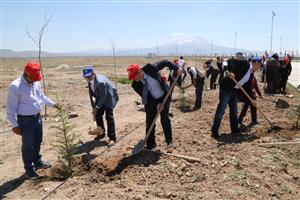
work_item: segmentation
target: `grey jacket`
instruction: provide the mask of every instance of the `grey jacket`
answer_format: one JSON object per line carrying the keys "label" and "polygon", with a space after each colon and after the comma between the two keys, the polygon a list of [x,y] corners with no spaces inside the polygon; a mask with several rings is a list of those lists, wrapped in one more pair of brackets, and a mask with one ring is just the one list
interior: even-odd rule
{"label": "grey jacket", "polygon": [[[101,108],[103,106],[113,109],[116,105],[119,99],[117,92],[114,85],[112,83],[108,78],[102,75],[98,74],[97,74],[94,79],[94,92],[91,88],[91,86],[89,83],[89,91],[91,104],[93,108],[96,106],[99,108]],[[94,101],[92,97],[95,97],[95,103]]]}

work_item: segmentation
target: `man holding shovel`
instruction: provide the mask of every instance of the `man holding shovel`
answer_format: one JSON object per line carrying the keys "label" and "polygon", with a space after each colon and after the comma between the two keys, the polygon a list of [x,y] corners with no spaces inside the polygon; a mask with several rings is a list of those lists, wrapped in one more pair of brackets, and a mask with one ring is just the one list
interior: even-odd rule
{"label": "man holding shovel", "polygon": [[13,133],[22,137],[22,155],[25,171],[25,176],[27,179],[34,180],[41,177],[34,170],[51,167],[50,163],[43,161],[40,151],[43,135],[42,118],[40,113],[43,105],[56,108],[61,110],[61,105],[55,103],[46,96],[44,94],[39,81],[42,79],[42,75],[40,71],[40,67],[38,64],[29,62],[25,67],[23,75],[18,78],[11,83],[8,88],[7,103],[7,118],[11,124]]}
{"label": "man holding shovel", "polygon": [[[236,55],[236,58],[228,60],[228,68],[229,72],[227,72],[225,77],[222,80],[220,84],[219,99],[219,104],[218,104],[214,119],[213,124],[211,131],[211,136],[216,139],[220,137],[219,134],[219,129],[223,115],[224,115],[227,104],[229,105],[230,121],[231,132],[234,134],[240,133],[240,129],[238,128],[237,109],[237,90],[240,86],[239,85],[243,85],[249,80],[251,71],[249,63],[243,56],[239,51]],[[237,80],[239,83],[237,86],[233,79]]]}
{"label": "man holding shovel", "polygon": [[[127,69],[128,75],[128,80],[133,80],[132,85],[133,89],[141,96],[143,104],[145,105],[146,115],[146,133],[150,128],[152,123],[155,123],[157,113],[160,113],[161,119],[161,123],[163,128],[166,144],[167,142],[167,147],[174,147],[172,139],[172,135],[171,122],[169,116],[169,110],[171,99],[169,96],[165,104],[166,105],[162,105],[163,100],[165,96],[170,94],[168,84],[164,81],[163,81],[159,71],[166,67],[167,67],[171,70],[173,70],[177,73],[177,77],[182,74],[182,69],[175,64],[167,60],[164,60],[153,64],[147,63],[144,67],[140,68],[139,64],[134,64],[130,65]],[[148,137],[146,149],[153,149],[156,147],[155,136],[155,124]]]}
{"label": "man holding shovel", "polygon": [[[83,69],[83,77],[88,81],[90,99],[93,110],[92,112],[93,116],[96,120],[97,126],[103,130],[102,134],[97,136],[95,139],[96,140],[102,139],[105,135],[105,129],[103,119],[104,111],[106,115],[106,117],[109,141],[108,147],[109,146],[113,145],[116,141],[115,127],[115,123],[113,114],[113,110],[118,102],[118,95],[116,90],[112,83],[108,78],[104,76],[99,74],[95,75],[93,67],[89,66]],[[94,99],[92,99],[95,98],[95,102]]]}

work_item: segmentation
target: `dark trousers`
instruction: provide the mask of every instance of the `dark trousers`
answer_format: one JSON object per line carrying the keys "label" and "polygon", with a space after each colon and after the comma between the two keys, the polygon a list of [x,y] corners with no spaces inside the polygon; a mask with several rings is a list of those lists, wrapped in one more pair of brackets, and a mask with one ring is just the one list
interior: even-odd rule
{"label": "dark trousers", "polygon": [[[168,144],[172,142],[172,136],[171,121],[169,117],[169,111],[170,103],[171,99],[169,98],[164,106],[164,108],[160,115],[161,124],[163,129],[164,134],[166,143]],[[157,113],[157,104],[153,103],[151,103],[145,106],[146,114],[146,133],[147,133]],[[155,137],[155,127],[156,125],[155,124],[151,132],[147,141],[147,147],[151,148],[152,147],[156,146]]]}
{"label": "dark trousers", "polygon": [[256,107],[255,107],[250,103],[252,102],[247,101],[245,103],[244,101],[243,107],[239,116],[238,122],[239,121],[241,124],[243,120],[243,119],[246,115],[248,109],[250,106],[251,113],[252,123],[257,123],[257,111]]}
{"label": "dark trousers", "polygon": [[288,78],[288,76],[286,75],[281,75],[281,78],[279,91],[282,92],[286,92],[286,86]]}
{"label": "dark trousers", "polygon": [[200,109],[202,104],[202,98],[204,83],[204,78],[197,78],[196,87],[195,92],[196,98],[194,106],[194,109]]}
{"label": "dark trousers", "polygon": [[217,72],[212,72],[210,80],[210,88],[211,90],[215,90],[216,88],[216,81],[219,73]]}
{"label": "dark trousers", "polygon": [[221,69],[218,81],[219,85],[222,80],[224,76],[224,71],[222,70]]}
{"label": "dark trousers", "polygon": [[236,89],[233,89],[229,91],[225,91],[224,89],[220,88],[219,95],[219,104],[218,104],[214,119],[213,125],[211,130],[212,132],[212,134],[218,134],[219,129],[223,115],[224,115],[227,104],[229,105],[230,121],[231,132],[236,132],[240,129],[238,129],[237,109],[237,96]]}
{"label": "dark trousers", "polygon": [[109,139],[114,141],[116,140],[115,129],[115,125],[113,113],[113,109],[103,106],[97,111],[96,116],[96,122],[98,127],[100,127],[105,130],[103,119],[104,112],[105,112],[105,116],[107,123],[107,127],[108,131],[107,131]]}
{"label": "dark trousers", "polygon": [[42,125],[42,120],[40,115],[36,115],[38,116],[18,116],[17,120],[20,128],[21,129],[22,141],[22,157],[24,165],[25,171],[29,171],[33,170],[33,164],[35,165],[41,162],[40,148],[42,141],[43,134]]}

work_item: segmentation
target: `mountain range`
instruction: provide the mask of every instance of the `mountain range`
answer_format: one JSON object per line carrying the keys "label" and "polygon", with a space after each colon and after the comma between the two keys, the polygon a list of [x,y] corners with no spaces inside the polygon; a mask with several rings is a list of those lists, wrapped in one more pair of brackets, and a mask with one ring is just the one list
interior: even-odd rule
{"label": "mountain range", "polygon": [[[215,55],[228,56],[232,55],[236,52],[240,51],[249,54],[249,53],[256,54],[256,53],[261,55],[262,51],[252,51],[244,49],[236,49],[215,44],[209,42],[200,38],[191,38],[193,39],[182,41],[178,41],[161,45],[150,47],[145,48],[141,47],[137,48],[116,48],[116,56],[146,56],[149,54],[163,56],[172,56],[176,55],[191,56],[198,56]],[[42,51],[42,57],[65,57],[88,56],[112,56],[112,49],[94,49],[92,50],[81,51],[75,52],[53,53],[52,52]],[[6,58],[11,58],[15,57],[17,58],[21,58],[38,57],[38,51],[15,51],[8,49],[0,49],[1,57]]]}

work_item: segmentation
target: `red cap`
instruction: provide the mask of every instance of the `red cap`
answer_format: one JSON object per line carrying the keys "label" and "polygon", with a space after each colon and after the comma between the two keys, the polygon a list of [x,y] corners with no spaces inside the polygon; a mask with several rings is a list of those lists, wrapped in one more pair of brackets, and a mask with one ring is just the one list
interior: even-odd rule
{"label": "red cap", "polygon": [[40,68],[39,64],[30,62],[29,61],[25,67],[25,70],[24,70],[30,77],[33,81],[40,81],[42,78],[41,71],[40,73]]}
{"label": "red cap", "polygon": [[141,67],[137,64],[132,64],[127,68],[128,76],[128,80],[133,80],[138,72],[139,72],[140,68]]}
{"label": "red cap", "polygon": [[167,78],[165,74],[163,74],[162,76],[161,74],[161,78],[165,83],[167,80]]}

